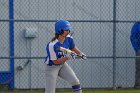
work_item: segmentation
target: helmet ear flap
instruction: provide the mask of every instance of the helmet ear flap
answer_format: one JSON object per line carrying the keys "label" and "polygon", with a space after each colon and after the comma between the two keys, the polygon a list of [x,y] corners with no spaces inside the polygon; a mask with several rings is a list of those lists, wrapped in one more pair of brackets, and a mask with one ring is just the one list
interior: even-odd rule
{"label": "helmet ear flap", "polygon": [[59,36],[60,35],[64,33],[64,29],[63,31],[62,29],[58,31]]}
{"label": "helmet ear flap", "polygon": [[65,32],[61,29],[59,29],[58,32],[59,35],[63,34]]}
{"label": "helmet ear flap", "polygon": [[60,32],[60,35],[64,33],[64,30],[61,29],[59,32]]}

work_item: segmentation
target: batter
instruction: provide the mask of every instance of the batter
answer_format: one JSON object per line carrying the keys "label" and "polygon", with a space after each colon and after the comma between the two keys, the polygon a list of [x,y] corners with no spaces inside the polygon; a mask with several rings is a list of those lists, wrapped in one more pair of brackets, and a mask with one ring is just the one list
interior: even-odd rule
{"label": "batter", "polygon": [[68,54],[59,50],[59,48],[60,46],[65,48],[68,49],[72,50],[74,52],[79,55],[82,55],[82,59],[85,59],[86,57],[86,55],[79,50],[75,45],[73,38],[69,35],[70,32],[72,27],[71,26],[69,22],[70,21],[64,20],[60,20],[55,23],[55,37],[48,43],[46,49],[48,57],[47,55],[45,62],[47,63],[46,72],[46,82],[45,93],[55,93],[56,83],[57,78],[58,76],[65,80],[71,84],[73,91],[73,93],[82,93],[82,91],[79,80],[73,70],[66,62],[68,60],[74,60],[76,55]]}

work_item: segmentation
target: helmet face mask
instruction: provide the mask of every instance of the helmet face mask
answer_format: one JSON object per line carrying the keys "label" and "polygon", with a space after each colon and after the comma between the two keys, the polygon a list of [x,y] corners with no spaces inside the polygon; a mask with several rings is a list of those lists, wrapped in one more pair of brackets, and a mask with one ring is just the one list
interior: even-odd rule
{"label": "helmet face mask", "polygon": [[61,35],[59,34],[63,34],[65,30],[66,31],[70,31],[72,28],[70,24],[67,20],[60,20],[56,22],[55,25],[55,33]]}

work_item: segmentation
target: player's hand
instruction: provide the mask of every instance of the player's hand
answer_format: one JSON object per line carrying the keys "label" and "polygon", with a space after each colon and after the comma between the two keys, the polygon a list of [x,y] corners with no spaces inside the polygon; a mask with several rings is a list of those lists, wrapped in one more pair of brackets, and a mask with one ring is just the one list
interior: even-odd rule
{"label": "player's hand", "polygon": [[76,56],[75,53],[72,53],[67,55],[68,60],[73,59],[75,59]]}
{"label": "player's hand", "polygon": [[83,53],[80,55],[82,60],[86,60],[87,58],[87,56]]}

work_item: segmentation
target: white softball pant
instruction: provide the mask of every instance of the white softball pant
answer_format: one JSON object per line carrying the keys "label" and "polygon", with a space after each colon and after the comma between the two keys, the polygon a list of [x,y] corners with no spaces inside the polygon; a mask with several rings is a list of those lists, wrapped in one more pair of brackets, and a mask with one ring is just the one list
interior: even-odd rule
{"label": "white softball pant", "polygon": [[[56,66],[57,65],[48,66],[47,64],[46,71],[46,80],[45,93],[55,93],[56,83],[57,77],[59,76],[63,79],[69,82],[69,84],[73,85],[72,86],[80,84],[80,83],[77,77],[71,67],[65,62],[64,64]],[[81,89],[80,91],[76,91],[73,93],[82,93]]]}

